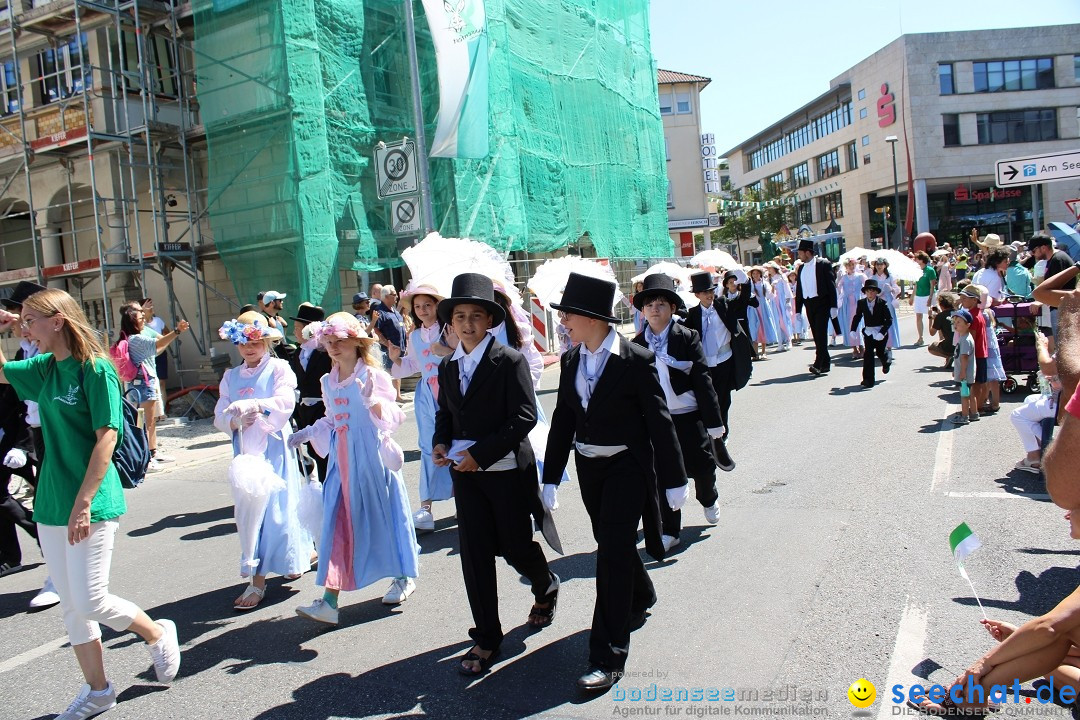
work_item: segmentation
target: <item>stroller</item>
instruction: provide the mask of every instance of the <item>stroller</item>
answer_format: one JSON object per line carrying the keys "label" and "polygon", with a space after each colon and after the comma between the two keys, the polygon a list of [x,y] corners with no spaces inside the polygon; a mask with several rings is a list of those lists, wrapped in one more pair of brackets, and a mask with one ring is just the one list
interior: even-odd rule
{"label": "stroller", "polygon": [[1038,391],[1037,373],[1039,369],[1035,344],[1035,333],[1038,328],[1038,312],[1030,300],[1010,295],[1007,302],[993,308],[997,321],[997,333],[1002,365],[1007,377],[1002,383],[1002,390],[1007,393],[1015,393],[1021,385],[1016,376],[1023,376],[1024,386],[1030,394]]}

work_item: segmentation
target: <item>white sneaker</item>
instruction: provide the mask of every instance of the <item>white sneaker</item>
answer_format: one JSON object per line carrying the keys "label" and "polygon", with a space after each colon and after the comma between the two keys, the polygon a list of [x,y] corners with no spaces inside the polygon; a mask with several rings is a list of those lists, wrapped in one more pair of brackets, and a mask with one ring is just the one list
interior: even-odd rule
{"label": "white sneaker", "polygon": [[30,609],[38,610],[47,608],[58,604],[61,601],[49,576],[47,577],[41,589],[29,604]]}
{"label": "white sneaker", "polygon": [[678,537],[667,535],[662,535],[662,541],[665,552],[669,551],[673,548],[679,545],[681,541]]}
{"label": "white sneaker", "polygon": [[435,527],[433,516],[429,510],[421,508],[413,514],[413,520],[414,528],[419,531],[433,531]]}
{"label": "white sneaker", "polygon": [[79,693],[65,711],[56,716],[56,720],[83,720],[100,714],[116,706],[116,693],[110,682],[102,695],[93,695],[89,684],[84,684]]}
{"label": "white sneaker", "polygon": [[403,603],[415,590],[416,586],[412,578],[397,578],[391,584],[381,602],[386,605],[394,605]]}
{"label": "white sneaker", "polygon": [[716,525],[719,520],[720,509],[717,501],[712,504],[711,506],[704,508],[704,515],[707,522],[711,525]]}
{"label": "white sneaker", "polygon": [[156,675],[159,682],[166,684],[171,683],[177,674],[181,661],[180,651],[175,623],[168,619],[155,621],[162,628],[163,634],[157,643],[148,646],[153,662]]}
{"label": "white sneaker", "polygon": [[158,453],[153,456],[154,461],[155,459],[158,464],[165,463],[171,463],[176,462],[176,458],[172,456],[167,455],[160,453]]}
{"label": "white sneaker", "polygon": [[333,625],[337,625],[339,620],[339,613],[338,609],[334,608],[322,598],[318,598],[310,605],[297,607],[296,612],[299,616],[306,617],[313,620]]}
{"label": "white sneaker", "polygon": [[147,466],[146,473],[152,473],[159,472],[164,469],[160,465],[155,458],[151,458]]}

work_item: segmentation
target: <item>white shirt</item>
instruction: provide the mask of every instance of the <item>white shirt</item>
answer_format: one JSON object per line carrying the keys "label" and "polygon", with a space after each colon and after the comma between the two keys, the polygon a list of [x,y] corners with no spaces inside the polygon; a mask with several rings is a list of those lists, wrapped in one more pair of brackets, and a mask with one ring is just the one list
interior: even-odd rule
{"label": "white shirt", "polygon": [[154,330],[160,334],[162,334],[165,326],[164,320],[158,316],[154,315],[150,321],[145,324],[150,327]]}
{"label": "white shirt", "polygon": [[988,295],[991,299],[1000,300],[1004,300],[1004,281],[1000,274],[997,270],[990,268],[982,268],[975,273],[972,279],[972,283],[980,285],[987,289]]}
{"label": "white shirt", "polygon": [[[608,334],[596,352],[591,352],[583,342],[580,346],[579,362],[583,364],[586,373],[592,374],[603,357],[605,352],[614,355],[619,353],[620,336],[612,326]],[[610,446],[601,446],[575,442],[575,449],[582,455],[589,458],[600,457],[609,457],[628,449],[626,445]],[[575,376],[575,387],[584,408],[588,409],[588,390],[585,376],[580,367]]]}
{"label": "white shirt", "polygon": [[[665,329],[658,335],[653,334],[651,328],[647,325],[645,331],[645,337],[655,355],[655,364],[668,407],[671,414],[683,414],[696,411],[698,407],[695,394],[692,389],[679,395],[675,394],[671,384],[671,372],[680,372],[689,373],[693,365],[693,361],[682,361],[674,360],[667,352],[667,344],[673,322],[672,320]],[[660,342],[660,348],[655,344],[658,338]]]}
{"label": "white shirt", "polygon": [[[882,326],[864,326],[863,330],[863,334],[867,336],[872,336],[881,333]],[[880,298],[872,302],[867,297],[867,306],[870,312],[872,313],[877,302],[883,302]]]}
{"label": "white shirt", "polygon": [[800,268],[799,275],[802,285],[802,294],[804,300],[817,297],[818,291],[816,273],[816,258],[804,263]]}
{"label": "white shirt", "polygon": [[709,307],[701,306],[702,316],[702,334],[703,350],[706,346],[705,336],[708,332],[712,339],[708,349],[714,350],[711,356],[706,349],[706,362],[709,367],[714,367],[732,357],[732,351],[730,346],[731,336],[730,332],[724,323],[719,317],[713,302]]}
{"label": "white shirt", "polygon": [[[459,380],[461,384],[461,395],[465,395],[477,366],[488,346],[493,340],[492,335],[487,335],[475,346],[471,352],[466,352],[461,342],[450,359],[458,362],[459,374]],[[446,456],[456,462],[461,462],[464,458],[463,452],[475,444],[477,440],[463,439],[454,439]],[[513,470],[517,468],[515,453],[512,451],[503,458],[481,470],[488,471],[498,471]]]}

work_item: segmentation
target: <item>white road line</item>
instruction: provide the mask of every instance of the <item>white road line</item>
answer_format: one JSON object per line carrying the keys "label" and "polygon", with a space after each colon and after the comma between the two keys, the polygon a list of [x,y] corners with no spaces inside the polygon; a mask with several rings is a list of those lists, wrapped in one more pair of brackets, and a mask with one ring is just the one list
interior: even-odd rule
{"label": "white road line", "polygon": [[1043,493],[1011,493],[1004,491],[951,491],[943,493],[946,497],[969,498],[991,498],[1014,499],[1043,500],[1050,500],[1050,495]]}
{"label": "white road line", "polygon": [[932,492],[943,483],[948,480],[951,474],[954,442],[953,424],[951,420],[952,415],[960,410],[959,406],[947,403],[945,407],[945,415],[938,432],[938,442],[935,457],[934,470],[930,490]]}
{"label": "white road line", "polygon": [[0,674],[2,674],[27,664],[39,658],[63,647],[68,644],[68,637],[57,638],[42,645],[22,653],[10,659],[0,663]]}
{"label": "white road line", "polygon": [[905,599],[905,605],[899,624],[896,639],[884,684],[877,685],[877,695],[879,703],[878,720],[885,720],[892,717],[892,712],[896,705],[891,701],[892,693],[890,688],[898,684],[908,687],[913,681],[912,669],[925,659],[924,650],[928,621],[927,613],[922,609],[913,605],[908,595]]}

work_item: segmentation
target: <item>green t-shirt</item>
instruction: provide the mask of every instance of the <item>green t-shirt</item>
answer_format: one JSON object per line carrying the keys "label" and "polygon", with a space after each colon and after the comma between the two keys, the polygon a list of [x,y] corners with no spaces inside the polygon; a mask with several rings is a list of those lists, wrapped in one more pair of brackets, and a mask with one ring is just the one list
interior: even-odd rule
{"label": "green t-shirt", "polygon": [[931,283],[937,279],[937,272],[928,264],[923,271],[922,277],[916,282],[915,293],[916,297],[925,297],[931,295]]}
{"label": "green t-shirt", "polygon": [[[46,451],[39,478],[35,501],[34,520],[45,525],[66,526],[96,442],[96,430],[105,427],[117,430],[119,443],[122,439],[121,388],[112,362],[100,359],[82,367],[72,356],[57,363],[51,353],[44,353],[27,360],[7,362],[3,367],[4,375],[22,400],[39,402],[40,420]],[[111,462],[91,506],[91,522],[95,523],[116,518],[126,512],[123,490],[115,467]]]}

